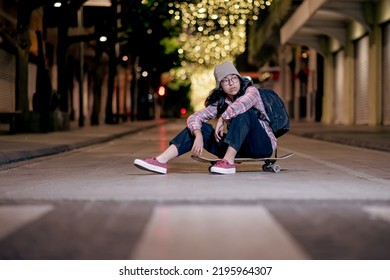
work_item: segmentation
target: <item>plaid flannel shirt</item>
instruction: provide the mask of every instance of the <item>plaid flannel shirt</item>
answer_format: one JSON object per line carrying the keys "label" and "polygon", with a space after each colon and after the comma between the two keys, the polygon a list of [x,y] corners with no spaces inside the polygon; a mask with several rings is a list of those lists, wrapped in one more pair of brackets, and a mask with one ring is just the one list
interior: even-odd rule
{"label": "plaid flannel shirt", "polygon": [[[246,89],[245,94],[237,99],[233,102],[230,99],[226,98],[225,101],[229,106],[221,116],[225,121],[229,124],[232,119],[238,115],[243,113],[253,107],[260,111],[261,113],[266,114],[263,102],[261,98],[257,88],[251,86]],[[187,120],[187,126],[190,130],[192,132],[197,129],[201,129],[203,123],[213,119],[217,118],[217,107],[214,105],[209,105],[201,110],[190,115]],[[267,122],[259,119],[260,124],[265,130],[271,141],[274,152],[277,145],[277,140]]]}

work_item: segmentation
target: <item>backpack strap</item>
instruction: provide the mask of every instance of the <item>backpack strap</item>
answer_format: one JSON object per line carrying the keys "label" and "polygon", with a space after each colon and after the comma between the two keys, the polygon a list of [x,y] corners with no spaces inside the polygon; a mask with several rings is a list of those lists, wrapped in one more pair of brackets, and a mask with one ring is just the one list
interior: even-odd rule
{"label": "backpack strap", "polygon": [[267,115],[261,112],[257,109],[253,107],[252,108],[256,110],[256,112],[258,119],[263,120],[261,121],[266,121],[269,125],[270,123],[270,121]]}

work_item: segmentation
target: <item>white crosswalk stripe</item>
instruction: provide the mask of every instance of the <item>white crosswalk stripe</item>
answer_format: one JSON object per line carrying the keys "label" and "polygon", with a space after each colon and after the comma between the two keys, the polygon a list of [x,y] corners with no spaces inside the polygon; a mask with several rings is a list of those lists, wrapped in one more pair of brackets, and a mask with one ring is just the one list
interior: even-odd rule
{"label": "white crosswalk stripe", "polygon": [[363,210],[369,214],[371,219],[377,219],[390,223],[390,207],[380,206],[366,206],[362,208],[364,209]]}
{"label": "white crosswalk stripe", "polygon": [[6,205],[4,206],[0,206],[0,240],[6,237],[12,233],[18,230],[26,225],[31,222],[38,219],[50,211],[54,208],[52,205],[22,205],[24,206],[16,205]]}
{"label": "white crosswalk stripe", "polygon": [[308,259],[308,255],[272,216],[263,206],[214,206],[196,205],[178,206],[173,205],[156,207],[153,214],[148,223],[134,254],[129,258],[138,259],[301,259]]}

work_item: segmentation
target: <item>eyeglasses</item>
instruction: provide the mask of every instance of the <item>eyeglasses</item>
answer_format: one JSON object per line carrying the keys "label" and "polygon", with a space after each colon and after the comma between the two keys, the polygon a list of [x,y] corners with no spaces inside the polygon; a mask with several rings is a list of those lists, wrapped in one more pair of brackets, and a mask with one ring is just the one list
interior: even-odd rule
{"label": "eyeglasses", "polygon": [[234,84],[238,82],[239,80],[239,79],[237,75],[232,75],[230,78],[226,77],[225,78],[221,80],[221,84],[225,86],[230,84]]}

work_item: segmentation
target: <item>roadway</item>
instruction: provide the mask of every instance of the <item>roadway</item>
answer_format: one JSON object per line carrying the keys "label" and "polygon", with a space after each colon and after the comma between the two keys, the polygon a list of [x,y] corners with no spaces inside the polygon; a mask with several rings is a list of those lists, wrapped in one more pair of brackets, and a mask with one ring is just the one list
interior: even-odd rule
{"label": "roadway", "polygon": [[[0,259],[235,259],[390,259],[390,156],[389,152],[362,148],[306,138],[290,133],[279,139],[279,155],[294,152],[295,156],[280,162],[282,170],[278,173],[263,172],[259,163],[239,164],[235,175],[213,175],[208,172],[208,165],[193,161],[189,154],[170,161],[167,175],[152,174],[135,168],[132,164],[134,159],[155,155],[167,147],[167,142],[183,127],[184,121],[160,122],[157,126],[141,126],[129,133],[115,132],[116,137],[108,138],[85,145],[74,146],[59,153],[0,165]],[[19,152],[12,148],[14,156]]]}

